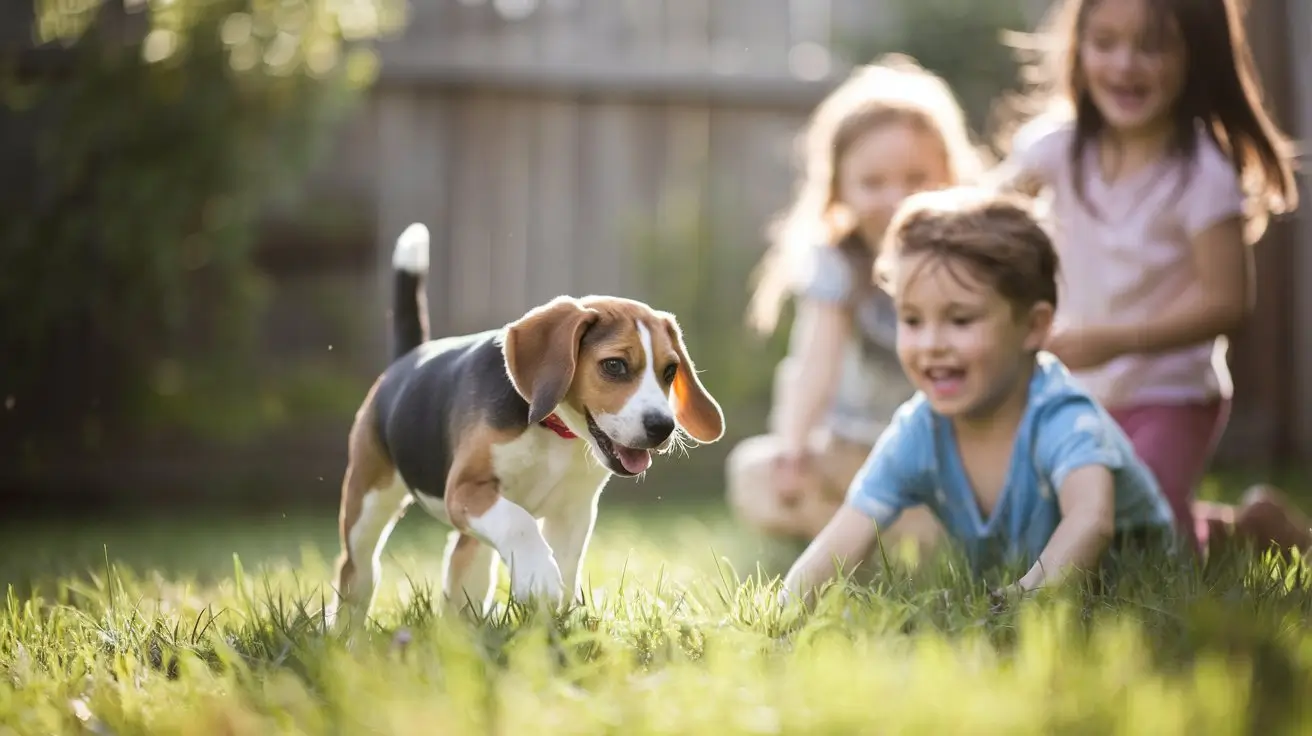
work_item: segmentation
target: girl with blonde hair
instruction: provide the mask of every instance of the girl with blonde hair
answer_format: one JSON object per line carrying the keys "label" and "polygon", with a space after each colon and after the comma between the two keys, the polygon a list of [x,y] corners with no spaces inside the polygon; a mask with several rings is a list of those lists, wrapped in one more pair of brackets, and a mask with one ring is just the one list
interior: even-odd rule
{"label": "girl with blonde hair", "polygon": [[[770,229],[771,245],[758,270],[747,321],[761,335],[774,332],[784,302],[791,296],[797,303],[788,356],[777,371],[769,434],[747,439],[733,450],[726,465],[730,508],[742,522],[766,534],[810,541],[840,506],[847,488],[896,407],[912,393],[894,354],[896,320],[890,299],[874,283],[873,266],[879,241],[896,208],[912,193],[967,183],[980,176],[984,163],[972,141],[961,105],[945,81],[904,55],[891,55],[857,69],[816,107],[799,141],[802,157],[797,195]],[[940,532],[924,508],[910,510],[889,534],[929,544]]]}

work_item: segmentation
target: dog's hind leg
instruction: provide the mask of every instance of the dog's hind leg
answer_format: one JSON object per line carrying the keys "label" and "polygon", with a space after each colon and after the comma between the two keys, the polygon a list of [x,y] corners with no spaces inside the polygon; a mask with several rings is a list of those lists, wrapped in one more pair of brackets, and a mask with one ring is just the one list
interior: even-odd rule
{"label": "dog's hind leg", "polygon": [[468,609],[479,614],[486,614],[490,609],[495,589],[496,574],[498,569],[499,557],[494,549],[472,536],[454,530],[449,534],[444,556],[444,566],[445,572],[443,590],[445,606],[448,611],[459,611]]}
{"label": "dog's hind leg", "polygon": [[381,552],[392,529],[413,497],[406,488],[371,430],[372,420],[371,401],[366,401],[350,433],[348,466],[343,481],[339,521],[341,551],[336,564],[333,605],[324,615],[330,625],[351,630],[361,625],[371,606],[381,570]]}
{"label": "dog's hind leg", "polygon": [[346,612],[351,620],[335,622],[348,628],[357,628],[370,610],[381,575],[381,555],[387,539],[411,498],[407,490],[400,483],[383,489],[372,489],[363,494],[358,513],[353,519],[343,518],[341,533],[342,551],[338,559],[336,581],[338,616]]}

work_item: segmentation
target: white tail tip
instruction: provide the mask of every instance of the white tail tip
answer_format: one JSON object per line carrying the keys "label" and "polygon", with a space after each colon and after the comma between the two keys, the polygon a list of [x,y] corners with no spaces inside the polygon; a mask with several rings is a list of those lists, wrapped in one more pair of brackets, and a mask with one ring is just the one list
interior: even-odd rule
{"label": "white tail tip", "polygon": [[423,223],[413,223],[406,228],[398,238],[394,250],[392,262],[395,269],[418,275],[426,274],[429,267],[430,234],[428,229]]}

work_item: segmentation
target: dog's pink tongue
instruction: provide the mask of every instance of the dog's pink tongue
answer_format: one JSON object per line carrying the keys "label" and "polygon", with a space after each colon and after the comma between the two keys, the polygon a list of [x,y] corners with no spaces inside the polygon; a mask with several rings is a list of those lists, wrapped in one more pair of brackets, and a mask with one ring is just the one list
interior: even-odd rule
{"label": "dog's pink tongue", "polygon": [[629,472],[635,474],[643,472],[651,465],[651,455],[648,450],[636,449],[626,447],[615,444],[616,455],[625,469]]}

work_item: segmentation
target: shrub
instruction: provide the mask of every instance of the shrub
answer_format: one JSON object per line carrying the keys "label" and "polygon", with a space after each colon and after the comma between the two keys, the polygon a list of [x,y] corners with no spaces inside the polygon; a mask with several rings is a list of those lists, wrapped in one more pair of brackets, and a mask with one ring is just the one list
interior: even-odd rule
{"label": "shrub", "polygon": [[249,355],[266,287],[250,260],[259,216],[270,202],[295,196],[300,180],[336,123],[374,76],[378,61],[362,42],[398,25],[397,0],[342,4],[327,0],[269,3],[252,0],[128,0],[134,11],[97,1],[36,0],[34,31],[38,48],[26,50],[0,68],[0,123],[7,129],[5,155],[21,183],[0,202],[0,338],[0,393],[9,409],[0,431],[0,446],[30,460],[45,451],[68,452],[70,435],[95,446],[97,439],[143,421],[192,369],[235,380]]}

